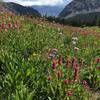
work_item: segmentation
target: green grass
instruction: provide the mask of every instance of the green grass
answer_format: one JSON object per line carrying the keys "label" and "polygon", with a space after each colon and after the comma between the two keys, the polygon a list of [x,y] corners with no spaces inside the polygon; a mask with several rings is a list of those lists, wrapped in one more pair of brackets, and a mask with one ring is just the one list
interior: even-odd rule
{"label": "green grass", "polygon": [[[51,28],[44,23],[44,25],[34,24],[34,18],[33,21],[32,21],[26,18],[23,21],[21,17],[16,17],[14,20],[18,19],[21,24],[20,25],[20,30],[12,29],[8,29],[8,31],[4,31],[0,32],[0,99],[3,100],[56,100],[88,100],[89,96],[91,95],[89,91],[91,90],[86,91],[82,85],[82,80],[87,80],[87,81],[89,85],[93,90],[100,87],[100,71],[96,68],[100,66],[100,63],[96,65],[96,61],[93,61],[98,57],[100,57],[100,40],[96,40],[98,39],[94,36],[90,35],[85,36],[85,37],[79,33],[75,33],[78,39],[78,41],[76,45],[79,49],[79,51],[74,51],[74,47],[72,44],[72,33],[67,32],[59,35],[59,31],[57,29]],[[58,49],[57,55],[57,59],[59,58],[59,54],[63,56],[63,62],[61,70],[62,70],[65,75],[65,64],[66,56],[70,57],[70,62],[74,56],[77,58],[77,63],[79,64],[81,58],[84,62],[81,69],[80,64],[79,66],[79,83],[69,84],[68,87],[64,86],[63,80],[65,79],[65,76],[60,80],[54,78],[53,74],[52,65],[52,61],[51,59],[47,60],[47,55],[48,51],[50,48],[54,48]],[[72,78],[70,75],[72,75],[73,71],[69,68],[68,72],[67,72],[69,80],[70,82]],[[67,92],[69,88],[73,91],[73,95],[70,97],[68,97]],[[48,75],[48,71],[53,79],[50,81],[47,80]],[[68,48],[69,49],[68,54],[66,52],[66,48]],[[93,83],[95,81],[98,83]],[[59,69],[56,70],[59,71]]]}

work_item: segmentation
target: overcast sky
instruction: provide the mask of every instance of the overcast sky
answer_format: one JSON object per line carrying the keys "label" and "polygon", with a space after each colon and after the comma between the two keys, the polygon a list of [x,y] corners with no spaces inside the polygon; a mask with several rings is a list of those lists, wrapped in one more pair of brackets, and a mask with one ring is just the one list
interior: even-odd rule
{"label": "overcast sky", "polygon": [[73,0],[5,0],[3,1],[9,2],[13,2],[26,6],[39,5],[48,5],[52,6],[57,5],[65,5],[72,1]]}

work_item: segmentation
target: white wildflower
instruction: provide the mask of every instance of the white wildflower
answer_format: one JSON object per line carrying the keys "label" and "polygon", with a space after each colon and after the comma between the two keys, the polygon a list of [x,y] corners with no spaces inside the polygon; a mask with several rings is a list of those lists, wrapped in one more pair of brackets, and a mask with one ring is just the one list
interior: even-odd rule
{"label": "white wildflower", "polygon": [[58,27],[58,31],[61,31],[60,27],[59,29]]}
{"label": "white wildflower", "polygon": [[74,50],[77,51],[80,49],[78,47],[74,47]]}
{"label": "white wildflower", "polygon": [[48,58],[52,58],[56,57],[58,50],[54,48],[52,49],[50,49],[48,53]]}
{"label": "white wildflower", "polygon": [[64,33],[60,32],[59,35],[62,35]]}
{"label": "white wildflower", "polygon": [[72,40],[77,41],[78,41],[78,38],[76,37],[72,37]]}
{"label": "white wildflower", "polygon": [[72,41],[72,44],[75,45],[78,43],[76,41]]}

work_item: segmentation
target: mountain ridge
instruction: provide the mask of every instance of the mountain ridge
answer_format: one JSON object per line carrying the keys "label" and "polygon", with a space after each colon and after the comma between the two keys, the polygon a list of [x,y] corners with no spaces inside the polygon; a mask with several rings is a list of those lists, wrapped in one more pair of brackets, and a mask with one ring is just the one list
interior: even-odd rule
{"label": "mountain ridge", "polygon": [[[66,17],[67,15],[74,14],[72,15],[80,14],[80,11],[83,15],[84,11],[86,13],[87,11],[87,13],[95,11],[94,12],[100,12],[100,10],[97,9],[100,9],[100,0],[73,0],[72,2],[67,5],[59,15],[61,17]],[[97,10],[98,10],[99,11],[97,11]]]}
{"label": "mountain ridge", "polygon": [[6,10],[14,13],[14,14],[23,15],[30,15],[37,16],[41,16],[41,14],[36,10],[31,7],[26,7],[16,3],[8,2],[3,2],[0,4],[0,8],[3,9],[2,12],[4,9],[4,13]]}
{"label": "mountain ridge", "polygon": [[82,24],[91,25],[96,25],[96,23],[99,23],[100,25],[100,0],[74,0],[66,6],[65,7],[60,13],[59,16],[59,18],[67,20],[65,21],[69,23],[74,23],[74,25],[78,24],[81,25],[79,24],[84,25]]}

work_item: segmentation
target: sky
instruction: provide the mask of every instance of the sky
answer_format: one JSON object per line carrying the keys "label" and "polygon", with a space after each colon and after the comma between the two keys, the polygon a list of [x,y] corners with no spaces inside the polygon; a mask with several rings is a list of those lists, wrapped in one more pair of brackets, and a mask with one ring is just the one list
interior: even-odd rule
{"label": "sky", "polygon": [[25,6],[39,5],[47,5],[52,6],[59,5],[63,5],[63,6],[71,2],[73,0],[3,0],[6,2],[14,2],[22,5]]}

